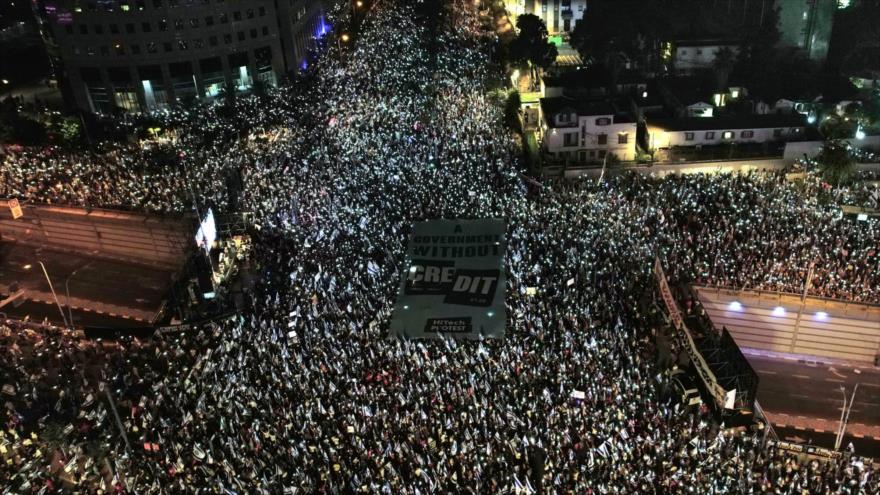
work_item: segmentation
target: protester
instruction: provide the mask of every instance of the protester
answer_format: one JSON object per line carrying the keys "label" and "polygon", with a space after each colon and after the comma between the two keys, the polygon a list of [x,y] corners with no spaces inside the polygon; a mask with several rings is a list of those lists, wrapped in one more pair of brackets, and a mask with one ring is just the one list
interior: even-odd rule
{"label": "protester", "polygon": [[[82,171],[65,171],[68,154],[34,161],[18,158],[5,186],[29,200],[174,212],[185,209],[194,196],[223,212],[236,204],[255,216],[253,255],[261,276],[246,312],[187,333],[110,344],[85,340],[67,331],[37,332],[7,323],[0,338],[5,399],[0,456],[0,493],[327,493],[569,493],[573,494],[878,493],[880,483],[872,467],[849,458],[809,465],[766,447],[758,433],[724,430],[708,407],[689,409],[669,394],[668,370],[658,367],[653,337],[664,325],[652,298],[651,262],[660,253],[675,280],[799,291],[809,262],[816,261],[814,293],[877,302],[878,223],[841,219],[837,207],[815,205],[810,189],[788,185],[776,176],[693,176],[664,179],[624,176],[601,182],[524,183],[517,170],[517,144],[503,127],[500,106],[484,91],[493,71],[486,56],[496,37],[483,30],[472,2],[457,2],[452,10],[433,2],[378,1],[372,8],[353,48],[330,46],[301,86],[271,92],[269,104],[236,103],[251,110],[225,117],[210,108],[200,122],[226,136],[204,149],[204,134],[184,122],[178,147],[181,167],[151,185],[123,165],[132,161],[122,150],[114,163],[100,156],[82,166],[108,185],[66,181]],[[407,232],[413,221],[432,218],[503,218],[507,220],[507,337],[488,341],[400,341],[385,339],[402,267]],[[230,170],[241,175],[241,198],[229,193]],[[248,135],[235,137],[233,122],[251,118]]]}

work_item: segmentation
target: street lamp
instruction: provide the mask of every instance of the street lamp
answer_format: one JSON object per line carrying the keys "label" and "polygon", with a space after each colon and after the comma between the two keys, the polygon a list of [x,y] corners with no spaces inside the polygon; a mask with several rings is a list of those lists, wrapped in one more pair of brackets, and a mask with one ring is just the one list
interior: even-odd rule
{"label": "street lamp", "polygon": [[811,285],[815,267],[815,261],[812,261],[809,266],[808,272],[804,284],[803,292],[801,298],[801,302],[794,328],[793,336],[790,347],[790,352],[794,353],[797,343],[799,330],[803,313],[806,305],[806,301],[808,294]]}
{"label": "street lamp", "polygon": [[69,285],[69,281],[82,269],[86,267],[92,263],[90,261],[84,265],[76,269],[66,277],[65,281],[66,303],[68,310],[69,320],[71,327],[73,324],[72,307],[70,303]]}
{"label": "street lamp", "polygon": [[38,260],[39,265],[41,266],[46,279],[48,283],[54,299],[61,315],[65,326],[66,327],[70,328],[67,319],[58,299],[55,291],[49,276],[46,268],[43,262]]}
{"label": "street lamp", "polygon": [[845,435],[846,428],[848,423],[854,400],[859,384],[860,383],[856,383],[851,397],[849,402],[847,402],[846,395],[846,391],[845,387],[841,386],[840,389],[843,394],[843,405],[839,427],[836,438],[835,445],[835,450],[839,450]]}
{"label": "street lamp", "polygon": [[342,51],[342,47],[341,43],[346,43],[348,42],[350,38],[348,34],[346,33],[342,33],[337,39],[337,46],[340,53],[340,55]]}

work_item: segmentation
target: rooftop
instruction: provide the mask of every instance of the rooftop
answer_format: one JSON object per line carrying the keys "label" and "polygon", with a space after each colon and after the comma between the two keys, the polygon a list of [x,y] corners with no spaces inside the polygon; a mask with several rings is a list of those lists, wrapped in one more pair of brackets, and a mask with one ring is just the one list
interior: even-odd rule
{"label": "rooftop", "polygon": [[683,37],[685,38],[680,38],[674,41],[675,47],[694,47],[717,46],[737,46],[741,44],[741,40],[726,38],[708,38],[704,37],[692,38]]}
{"label": "rooftop", "polygon": [[722,130],[799,127],[807,127],[805,116],[798,114],[769,114],[767,115],[743,115],[708,117],[664,118],[648,118],[648,125],[654,126],[667,131],[687,131]]}

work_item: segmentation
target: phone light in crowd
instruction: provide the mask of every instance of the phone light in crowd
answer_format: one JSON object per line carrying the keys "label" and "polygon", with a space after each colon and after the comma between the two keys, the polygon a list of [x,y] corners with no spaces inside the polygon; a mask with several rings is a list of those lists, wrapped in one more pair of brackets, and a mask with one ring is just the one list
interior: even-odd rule
{"label": "phone light in crowd", "polygon": [[855,134],[855,138],[859,140],[861,140],[865,139],[866,135],[865,131],[859,126]]}
{"label": "phone light in crowd", "polygon": [[773,309],[772,315],[778,317],[784,317],[786,314],[786,310],[782,306],[778,306]]}
{"label": "phone light in crowd", "polygon": [[810,114],[807,118],[807,123],[809,124],[813,124],[815,123],[817,119],[815,115],[814,114]]}
{"label": "phone light in crowd", "polygon": [[819,311],[815,313],[815,318],[820,321],[824,321],[828,319],[828,314],[823,311]]}
{"label": "phone light in crowd", "polygon": [[487,316],[489,317],[493,317],[495,313],[491,311],[489,311],[488,313],[487,311]]}
{"label": "phone light in crowd", "polygon": [[404,305],[403,308],[404,310],[408,310],[409,308],[409,306],[408,305]]}
{"label": "phone light in crowd", "polygon": [[728,309],[734,311],[742,311],[742,304],[738,301],[733,301],[728,305]]}

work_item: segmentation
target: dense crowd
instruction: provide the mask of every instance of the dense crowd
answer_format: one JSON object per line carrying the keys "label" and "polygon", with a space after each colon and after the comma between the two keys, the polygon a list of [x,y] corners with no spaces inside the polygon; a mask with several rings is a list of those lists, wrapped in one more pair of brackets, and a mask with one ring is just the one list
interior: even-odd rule
{"label": "dense crowd", "polygon": [[[0,328],[0,374],[5,402],[0,418],[0,493],[59,493],[76,486],[83,493],[381,493],[385,494],[472,493],[671,494],[684,493],[871,494],[880,490],[875,470],[854,458],[808,463],[764,446],[760,432],[722,428],[710,407],[686,408],[673,393],[666,367],[657,364],[656,338],[664,332],[663,318],[652,302],[651,261],[661,253],[673,279],[797,291],[815,261],[815,293],[878,302],[878,224],[841,218],[838,207],[817,205],[809,188],[790,184],[776,176],[690,176],[663,180],[625,175],[603,182],[539,183],[522,180],[517,170],[517,144],[503,126],[500,107],[484,90],[493,70],[486,57],[495,36],[483,29],[474,4],[380,0],[373,6],[353,48],[330,48],[303,85],[271,92],[280,105],[239,104],[252,109],[229,118],[210,112],[212,125],[235,130],[235,119],[252,119],[254,130],[225,144],[200,147],[195,123],[180,134],[181,173],[152,185],[124,167],[82,158],[83,167],[128,185],[106,189],[65,181],[65,159],[25,160],[6,170],[6,186],[29,200],[167,210],[181,209],[196,194],[220,209],[231,208],[227,170],[241,174],[241,200],[257,217],[253,257],[262,276],[242,313],[191,332],[110,344],[82,339],[68,332],[31,331],[10,324]],[[467,342],[389,340],[385,337],[402,266],[406,232],[413,221],[428,218],[505,218],[507,222],[507,338]],[[117,413],[131,448],[118,434]]]}

